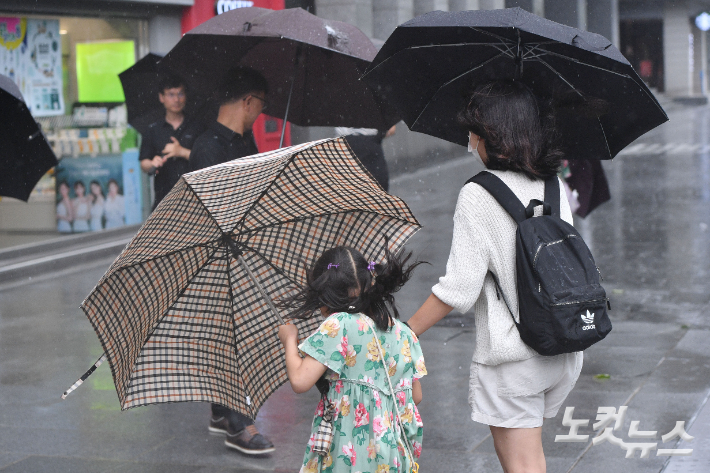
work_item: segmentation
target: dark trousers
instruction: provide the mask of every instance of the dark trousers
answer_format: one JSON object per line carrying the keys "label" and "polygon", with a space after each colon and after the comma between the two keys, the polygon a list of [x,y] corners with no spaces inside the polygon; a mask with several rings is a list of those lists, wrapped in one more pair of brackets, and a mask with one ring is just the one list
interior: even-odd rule
{"label": "dark trousers", "polygon": [[246,426],[254,424],[253,419],[221,405],[215,404],[211,404],[212,416],[215,417],[226,417],[229,421],[231,427],[235,433],[244,430]]}

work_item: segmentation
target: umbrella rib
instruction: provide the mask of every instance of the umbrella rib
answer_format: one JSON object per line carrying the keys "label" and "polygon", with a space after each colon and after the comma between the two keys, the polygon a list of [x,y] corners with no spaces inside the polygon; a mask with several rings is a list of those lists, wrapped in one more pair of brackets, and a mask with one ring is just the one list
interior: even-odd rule
{"label": "umbrella rib", "polygon": [[[266,188],[262,192],[254,201],[247,211],[246,210],[238,222],[234,226],[232,230],[233,235],[235,233],[237,228],[241,226],[242,227],[244,226],[244,222],[249,214],[256,206],[261,200],[271,189],[275,182],[284,174],[286,169],[294,160],[296,155],[300,154],[300,151],[291,155],[279,172],[277,173]],[[244,232],[239,232],[240,234]]]}
{"label": "umbrella rib", "polygon": [[[479,64],[475,67],[468,70],[451,79],[440,86],[437,90],[432,96],[432,98],[436,96],[437,93],[452,82],[457,80],[467,74],[483,67],[489,63],[505,55],[505,53],[501,53]],[[416,119],[412,123],[409,129],[413,128],[419,119],[426,110],[431,102],[431,98],[427,103],[427,104],[418,115]]]}
{"label": "umbrella rib", "polygon": [[[548,55],[558,57],[567,60],[583,65],[606,72],[612,74],[618,75],[618,76],[633,80],[633,78],[627,74],[615,71],[602,67],[582,61],[576,58],[574,58],[558,53],[544,49],[541,49]],[[545,62],[543,61],[537,59],[541,62]]]}
{"label": "umbrella rib", "polygon": [[[414,224],[412,221],[402,217],[393,216],[386,214],[359,209],[353,209],[336,212],[326,212],[318,214],[311,214],[287,220],[275,222],[274,223],[255,228],[235,235],[245,235],[247,241],[255,234],[264,230],[293,223],[303,222],[307,220],[321,217],[341,215],[352,213],[376,213],[387,217],[393,220],[401,221],[421,227],[421,225],[414,217]],[[407,206],[407,210],[412,211]]]}
{"label": "umbrella rib", "polygon": [[548,68],[555,74],[566,84],[575,92],[581,97],[585,96],[578,90],[561,74],[553,67],[546,62],[542,60],[538,60],[538,61]]}
{"label": "umbrella rib", "polygon": [[[173,307],[175,302],[179,300],[185,292],[189,286],[193,278],[208,264],[217,259],[214,257],[220,247],[214,247],[211,249],[215,250],[208,256],[206,263],[200,267],[186,283],[179,293],[178,293],[173,301],[167,308],[165,312],[160,316],[161,320],[169,310]],[[141,343],[145,344],[151,337],[156,328],[159,323],[156,323],[152,330],[147,334],[146,339]]]}

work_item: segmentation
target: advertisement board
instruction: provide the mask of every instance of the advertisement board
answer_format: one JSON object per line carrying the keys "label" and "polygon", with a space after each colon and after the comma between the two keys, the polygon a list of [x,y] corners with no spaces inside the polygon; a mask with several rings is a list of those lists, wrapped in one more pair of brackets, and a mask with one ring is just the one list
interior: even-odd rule
{"label": "advertisement board", "polygon": [[35,117],[58,115],[64,114],[63,83],[61,45],[59,30],[59,20],[30,19],[13,17],[0,17],[0,73],[9,77],[17,84],[29,108]]}
{"label": "advertisement board", "polygon": [[121,226],[140,223],[142,219],[142,201],[140,181],[140,171],[137,149],[130,149],[121,154],[92,157],[66,158],[61,160],[55,169],[57,230],[62,233],[78,233],[116,228]]}

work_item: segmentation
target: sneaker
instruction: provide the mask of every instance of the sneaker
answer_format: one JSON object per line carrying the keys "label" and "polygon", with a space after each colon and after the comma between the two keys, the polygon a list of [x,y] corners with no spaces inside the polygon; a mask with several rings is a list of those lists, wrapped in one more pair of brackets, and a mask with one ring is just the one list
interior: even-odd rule
{"label": "sneaker", "polygon": [[260,434],[254,425],[248,425],[245,429],[235,434],[227,433],[225,441],[226,446],[237,450],[244,454],[253,455],[269,453],[275,450],[274,446],[267,438]]}
{"label": "sneaker", "polygon": [[218,417],[213,417],[210,418],[209,431],[210,433],[221,434],[226,435],[230,433],[230,429],[229,422],[228,418],[224,416]]}

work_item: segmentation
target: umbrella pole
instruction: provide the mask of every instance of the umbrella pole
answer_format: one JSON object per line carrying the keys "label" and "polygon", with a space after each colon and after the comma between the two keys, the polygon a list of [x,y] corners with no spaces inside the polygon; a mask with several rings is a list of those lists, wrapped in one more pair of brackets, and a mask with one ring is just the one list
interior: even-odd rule
{"label": "umbrella pole", "polygon": [[237,258],[239,262],[242,267],[247,273],[256,286],[258,290],[262,296],[264,298],[276,317],[282,325],[286,323],[280,315],[276,307],[270,297],[268,296],[258,280],[253,273],[240,254]]}
{"label": "umbrella pole", "polygon": [[290,104],[291,99],[295,80],[295,76],[294,74],[290,88],[286,109],[282,125],[282,129],[280,141],[279,148],[282,148],[283,146],[285,131]]}

